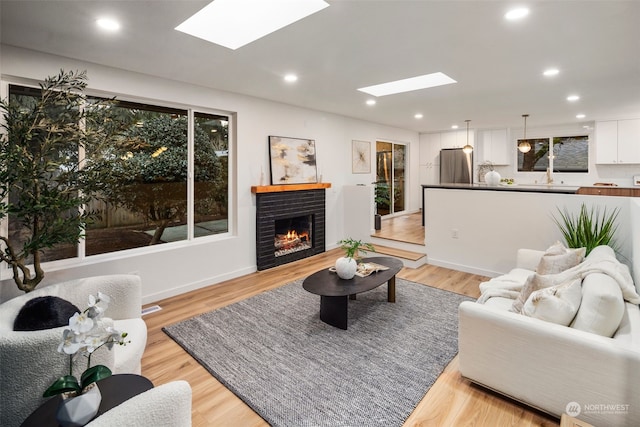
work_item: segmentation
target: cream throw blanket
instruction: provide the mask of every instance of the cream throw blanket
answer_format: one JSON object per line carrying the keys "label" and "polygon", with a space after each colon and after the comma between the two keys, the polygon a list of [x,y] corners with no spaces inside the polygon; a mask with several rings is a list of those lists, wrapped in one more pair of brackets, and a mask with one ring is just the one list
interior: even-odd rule
{"label": "cream throw blanket", "polygon": [[[550,287],[578,279],[582,279],[588,275],[594,273],[601,273],[609,276],[617,282],[621,289],[623,297],[626,301],[635,304],[640,304],[640,297],[636,290],[628,267],[617,260],[612,249],[607,246],[601,246],[594,249],[582,263],[563,272],[556,274],[544,276],[548,279]],[[515,280],[505,280],[498,278],[480,285],[481,295],[477,302],[482,303],[486,302],[490,297],[502,297],[516,300],[524,284]]]}

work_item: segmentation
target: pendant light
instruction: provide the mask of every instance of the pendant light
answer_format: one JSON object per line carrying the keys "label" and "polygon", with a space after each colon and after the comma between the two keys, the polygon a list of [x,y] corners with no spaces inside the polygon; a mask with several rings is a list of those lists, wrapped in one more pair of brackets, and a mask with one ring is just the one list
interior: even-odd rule
{"label": "pendant light", "polygon": [[469,154],[473,152],[473,146],[469,144],[469,124],[470,120],[468,118],[466,121],[465,119],[467,130],[467,143],[463,148],[463,152],[467,154]]}
{"label": "pendant light", "polygon": [[523,153],[526,153],[530,151],[532,147],[531,147],[530,143],[526,140],[526,125],[527,117],[530,115],[526,114],[521,115],[524,119],[524,133],[523,140],[518,145],[518,150]]}

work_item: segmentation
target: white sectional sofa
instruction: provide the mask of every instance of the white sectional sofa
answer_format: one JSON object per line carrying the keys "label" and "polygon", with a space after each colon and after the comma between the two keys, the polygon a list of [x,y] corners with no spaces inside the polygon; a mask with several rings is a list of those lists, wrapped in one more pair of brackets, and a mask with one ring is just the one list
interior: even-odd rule
{"label": "white sectional sofa", "polygon": [[[576,317],[568,326],[554,323],[510,311],[514,301],[509,291],[497,292],[485,302],[463,302],[459,308],[459,361],[461,375],[476,383],[557,417],[567,413],[596,426],[640,426],[640,312],[637,303],[638,282],[635,289],[626,289],[625,300],[614,302],[610,290],[622,287],[616,280],[607,274],[592,271],[582,277],[581,288],[582,296]],[[502,284],[503,288],[518,289],[533,275],[544,252],[522,249],[518,253],[518,266],[508,274],[480,286],[486,292],[494,283]],[[608,247],[598,247],[585,258],[584,264],[594,257],[616,257]],[[607,330],[612,331],[612,336],[603,336]]]}

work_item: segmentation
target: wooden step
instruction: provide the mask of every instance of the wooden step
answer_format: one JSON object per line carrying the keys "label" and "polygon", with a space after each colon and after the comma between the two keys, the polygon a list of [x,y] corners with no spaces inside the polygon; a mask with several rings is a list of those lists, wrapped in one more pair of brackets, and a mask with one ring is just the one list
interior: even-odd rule
{"label": "wooden step", "polygon": [[414,252],[396,248],[374,244],[375,249],[377,254],[389,255],[398,258],[402,258],[411,261],[415,262],[421,259],[427,255],[423,253]]}

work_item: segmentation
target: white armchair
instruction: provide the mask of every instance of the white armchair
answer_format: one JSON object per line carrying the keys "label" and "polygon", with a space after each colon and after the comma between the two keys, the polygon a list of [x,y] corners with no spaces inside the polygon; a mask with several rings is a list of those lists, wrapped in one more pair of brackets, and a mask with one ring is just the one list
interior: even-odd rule
{"label": "white armchair", "polygon": [[[141,318],[141,282],[139,276],[129,275],[110,275],[84,278],[43,287],[31,292],[12,299],[0,305],[0,425],[8,427],[17,426],[34,410],[43,403],[42,393],[59,377],[68,374],[69,357],[56,351],[61,340],[64,327],[29,332],[13,331],[14,320],[21,309],[28,300],[43,296],[57,296],[72,303],[82,310],[87,307],[88,298],[91,294],[95,295],[99,291],[113,298],[104,316],[113,319],[115,328],[127,332],[130,343],[125,346],[115,346],[112,351],[100,349],[92,356],[91,365],[102,364],[109,367],[115,373],[141,373],[141,358],[146,345],[147,333],[146,325]],[[78,358],[73,374],[79,376],[86,367],[86,358]]]}
{"label": "white armchair", "polygon": [[192,390],[188,382],[180,380],[167,383],[151,389],[128,400],[101,415],[86,425],[86,427],[106,427],[119,426],[142,427],[152,426],[157,427],[191,427]]}

